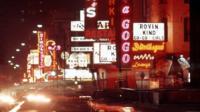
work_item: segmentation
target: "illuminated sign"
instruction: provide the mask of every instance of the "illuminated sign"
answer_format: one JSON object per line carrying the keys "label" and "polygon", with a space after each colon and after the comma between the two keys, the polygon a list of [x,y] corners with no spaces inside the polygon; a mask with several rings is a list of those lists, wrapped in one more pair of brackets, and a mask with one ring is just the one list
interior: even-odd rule
{"label": "illuminated sign", "polygon": [[102,42],[103,43],[94,43],[94,47],[93,58],[93,63],[96,64],[111,64],[112,62],[116,62],[116,45],[114,44]]}
{"label": "illuminated sign", "polygon": [[86,38],[83,36],[74,36],[72,37],[71,38],[71,42],[94,42],[95,40],[94,39],[90,39]]}
{"label": "illuminated sign", "polygon": [[93,51],[93,47],[71,47],[71,51],[74,52],[92,52]]}
{"label": "illuminated sign", "polygon": [[131,35],[132,37],[131,30],[131,16],[130,12],[131,13],[130,0],[121,0],[120,5],[121,3],[120,12],[121,18],[120,22],[121,28],[121,33],[120,37],[121,45],[121,55],[120,53],[121,60],[121,64],[123,68],[130,67],[131,59],[131,54],[130,56],[131,48]]}
{"label": "illuminated sign", "polygon": [[109,8],[108,12],[110,23],[110,27],[113,28],[115,27],[114,19],[115,15],[115,9],[114,11],[115,7],[114,9],[115,5],[115,1],[117,0],[108,0],[108,4]]}
{"label": "illuminated sign", "polygon": [[115,30],[102,30],[90,29],[86,29],[85,33],[85,37],[88,38],[114,38],[115,36]]}
{"label": "illuminated sign", "polygon": [[164,23],[133,23],[133,40],[142,41],[164,41]]}
{"label": "illuminated sign", "polygon": [[98,0],[87,0],[88,7],[86,9],[86,17],[90,18],[94,18],[96,15],[97,1]]}
{"label": "illuminated sign", "polygon": [[101,30],[102,29],[109,29],[109,21],[105,20],[103,20],[99,21],[101,20],[97,21],[97,29]]}
{"label": "illuminated sign", "polygon": [[80,10],[80,21],[85,21],[85,14],[84,10]]}
{"label": "illuminated sign", "polygon": [[154,60],[155,58],[156,57],[151,54],[146,53],[144,54],[138,54],[133,56],[133,60]]}
{"label": "illuminated sign", "polygon": [[28,64],[33,65],[38,65],[39,63],[39,54],[38,50],[33,50],[35,51],[31,50],[30,53],[30,55],[29,53],[27,58]]}
{"label": "illuminated sign", "polygon": [[140,43],[137,42],[133,43],[133,45],[132,50],[135,51],[151,51],[155,53],[159,51],[163,51],[164,50],[164,46],[165,46],[164,42],[159,44],[153,43]]}
{"label": "illuminated sign", "polygon": [[68,64],[70,68],[79,67],[87,67],[88,64],[90,64],[90,55],[89,54],[79,53],[72,53],[66,61],[66,64]]}
{"label": "illuminated sign", "polygon": [[44,60],[44,64],[46,67],[50,67],[52,63],[52,59],[51,55],[45,55]]}
{"label": "illuminated sign", "polygon": [[84,31],[85,30],[85,26],[84,21],[71,21],[71,31]]}
{"label": "illuminated sign", "polygon": [[147,69],[151,67],[151,63],[149,62],[134,62],[132,66],[134,68],[146,68]]}
{"label": "illuminated sign", "polygon": [[107,62],[116,62],[116,45],[115,44],[111,44],[107,43],[108,44],[103,43],[101,44],[100,45],[100,61]]}
{"label": "illuminated sign", "polygon": [[45,47],[45,37],[46,33],[44,32],[38,31],[38,42],[39,56],[39,65],[41,68],[44,67],[44,61]]}

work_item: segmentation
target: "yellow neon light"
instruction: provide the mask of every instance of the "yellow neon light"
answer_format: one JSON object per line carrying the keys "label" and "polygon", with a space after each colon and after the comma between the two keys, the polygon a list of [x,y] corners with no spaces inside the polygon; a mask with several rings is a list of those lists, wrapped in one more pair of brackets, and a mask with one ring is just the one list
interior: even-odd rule
{"label": "yellow neon light", "polygon": [[137,62],[133,63],[132,67],[135,68],[150,68],[151,67],[151,63],[147,62],[148,63],[140,62]]}
{"label": "yellow neon light", "polygon": [[155,53],[158,51],[163,51],[164,49],[164,43],[159,44],[147,43],[148,44],[141,43],[137,43],[137,42],[133,44],[132,50],[135,51],[153,51]]}

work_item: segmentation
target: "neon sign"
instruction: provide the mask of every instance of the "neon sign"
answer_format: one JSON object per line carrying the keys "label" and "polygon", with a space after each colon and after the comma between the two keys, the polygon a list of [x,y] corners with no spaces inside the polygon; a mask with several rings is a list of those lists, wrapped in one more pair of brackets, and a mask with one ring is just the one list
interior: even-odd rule
{"label": "neon sign", "polygon": [[45,46],[45,33],[43,32],[39,32],[38,30],[38,43],[39,57],[39,65],[42,69],[44,66],[44,56],[45,50],[44,52]]}
{"label": "neon sign", "polygon": [[86,8],[86,17],[90,18],[94,18],[96,15],[96,14],[97,0],[88,0],[86,1],[90,3],[90,6]]}
{"label": "neon sign", "polygon": [[154,60],[155,58],[156,57],[150,54],[144,53],[146,54],[141,54],[135,55],[133,56],[133,60]]}
{"label": "neon sign", "polygon": [[130,14],[130,6],[129,2],[126,1],[128,0],[122,0],[121,5],[120,13],[121,15],[121,19],[120,23],[121,27],[121,37],[120,35],[121,39],[121,60],[122,64],[129,65],[131,61],[131,54],[130,56],[131,46],[130,48],[131,44],[130,42],[131,40],[131,22],[130,17],[131,19]]}
{"label": "neon sign", "polygon": [[109,10],[108,11],[109,15],[110,19],[109,17],[110,23],[110,27],[114,28],[113,27],[115,26],[114,21],[115,13],[114,8],[115,4],[115,0],[108,0]]}
{"label": "neon sign", "polygon": [[91,29],[87,29],[85,32],[85,37],[88,38],[95,38],[93,37],[98,38],[111,38],[115,37],[115,31],[113,30],[99,30]]}
{"label": "neon sign", "polygon": [[132,67],[135,68],[146,68],[146,69],[151,67],[151,63],[149,62],[136,62],[134,63],[133,63]]}
{"label": "neon sign", "polygon": [[151,51],[155,53],[159,51],[163,51],[164,49],[164,42],[160,44],[150,43],[144,44],[146,43],[139,43],[135,42],[133,45],[132,50],[135,51]]}

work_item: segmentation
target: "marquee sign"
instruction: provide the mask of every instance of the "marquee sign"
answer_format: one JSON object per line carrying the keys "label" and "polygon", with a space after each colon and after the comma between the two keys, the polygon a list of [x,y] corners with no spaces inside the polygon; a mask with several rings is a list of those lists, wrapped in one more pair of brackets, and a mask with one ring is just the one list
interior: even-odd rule
{"label": "marquee sign", "polygon": [[133,40],[140,41],[164,41],[164,23],[133,23]]}
{"label": "marquee sign", "polygon": [[106,42],[102,42],[100,43],[94,43],[94,47],[93,58],[93,63],[96,64],[111,64],[112,62],[116,62],[116,46],[117,45]]}

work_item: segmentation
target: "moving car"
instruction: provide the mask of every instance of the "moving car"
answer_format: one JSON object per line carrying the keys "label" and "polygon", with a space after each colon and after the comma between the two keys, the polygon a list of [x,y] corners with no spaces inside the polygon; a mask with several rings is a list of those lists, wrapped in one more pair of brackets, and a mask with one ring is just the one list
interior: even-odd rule
{"label": "moving car", "polygon": [[105,90],[99,90],[95,91],[93,95],[92,96],[91,100],[88,101],[88,104],[91,109],[91,112],[135,112],[134,103],[132,103],[138,99],[137,94],[133,92],[128,90],[116,89],[109,89]]}

